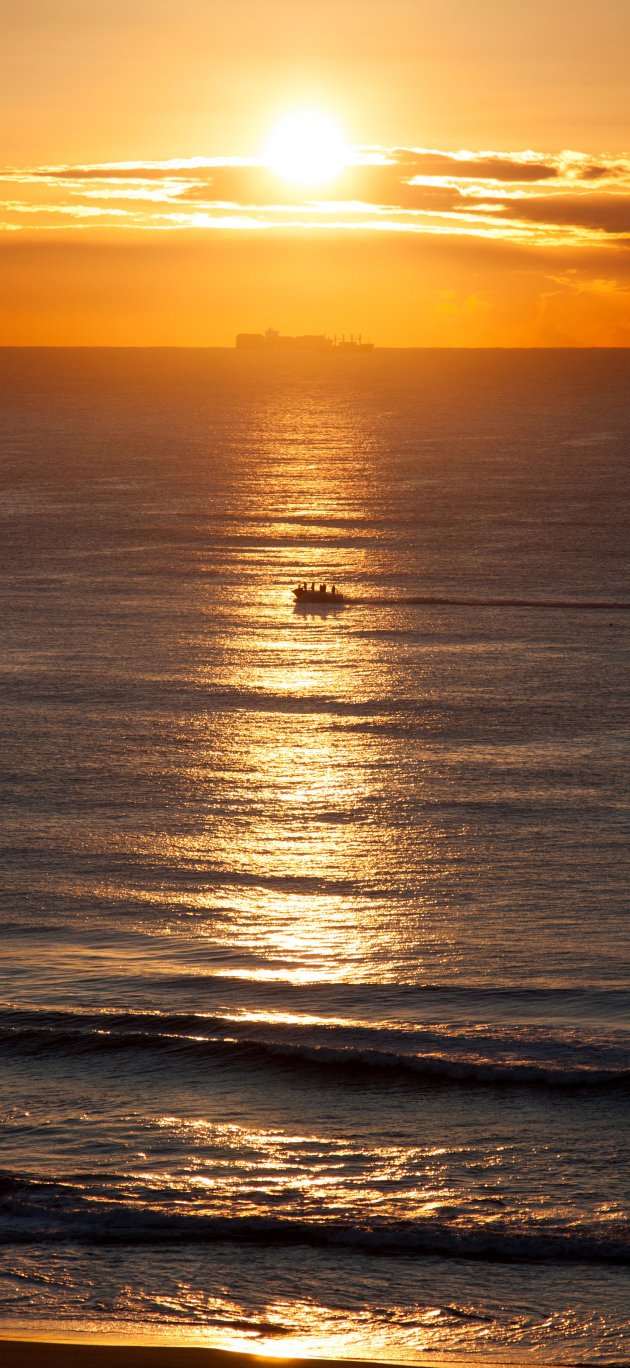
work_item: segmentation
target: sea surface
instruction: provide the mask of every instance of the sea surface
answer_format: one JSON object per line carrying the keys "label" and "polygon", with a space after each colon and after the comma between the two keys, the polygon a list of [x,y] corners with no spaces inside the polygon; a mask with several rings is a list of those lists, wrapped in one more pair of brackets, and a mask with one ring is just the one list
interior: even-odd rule
{"label": "sea surface", "polygon": [[[20,350],[0,351],[1,623],[0,1331],[88,1329],[238,1347],[415,1362],[438,1356],[574,1364],[630,1363],[629,691],[630,351],[376,351],[371,355],[258,355],[225,350]],[[291,588],[300,580],[335,582],[349,600],[337,609],[294,609]]]}

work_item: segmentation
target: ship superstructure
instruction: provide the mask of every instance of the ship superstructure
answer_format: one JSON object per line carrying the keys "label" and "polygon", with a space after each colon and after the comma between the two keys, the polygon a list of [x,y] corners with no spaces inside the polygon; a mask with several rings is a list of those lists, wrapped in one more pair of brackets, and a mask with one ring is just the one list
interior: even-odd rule
{"label": "ship superstructure", "polygon": [[268,328],[265,333],[239,333],[236,338],[236,349],[279,352],[288,351],[305,351],[328,352],[336,351],[349,352],[369,352],[373,350],[373,342],[363,342],[360,334],[357,339],[352,334],[347,340],[344,334],[340,339],[336,337],[330,338],[323,334],[294,336],[282,335],[275,329]]}

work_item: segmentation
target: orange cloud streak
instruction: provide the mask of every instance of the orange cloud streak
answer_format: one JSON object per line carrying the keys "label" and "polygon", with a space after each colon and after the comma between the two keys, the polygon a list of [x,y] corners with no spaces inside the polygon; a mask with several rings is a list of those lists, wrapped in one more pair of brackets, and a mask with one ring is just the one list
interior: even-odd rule
{"label": "orange cloud streak", "polygon": [[230,345],[237,330],[260,330],[271,323],[287,331],[362,331],[384,345],[627,345],[630,341],[630,159],[587,154],[484,151],[443,152],[432,148],[357,148],[352,163],[327,192],[309,196],[275,179],[258,158],[215,157],[10,168],[0,178],[1,343]]}

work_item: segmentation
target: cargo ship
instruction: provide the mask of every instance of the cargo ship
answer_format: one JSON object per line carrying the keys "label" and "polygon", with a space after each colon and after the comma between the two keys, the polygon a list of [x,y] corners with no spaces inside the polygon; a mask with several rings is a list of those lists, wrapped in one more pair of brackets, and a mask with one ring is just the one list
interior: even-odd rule
{"label": "cargo ship", "polygon": [[236,338],[236,349],[279,352],[292,351],[339,352],[372,352],[374,343],[364,342],[360,335],[356,338],[352,334],[347,340],[346,336],[330,338],[323,334],[294,336],[281,335],[276,329],[268,328],[265,333],[239,333]]}

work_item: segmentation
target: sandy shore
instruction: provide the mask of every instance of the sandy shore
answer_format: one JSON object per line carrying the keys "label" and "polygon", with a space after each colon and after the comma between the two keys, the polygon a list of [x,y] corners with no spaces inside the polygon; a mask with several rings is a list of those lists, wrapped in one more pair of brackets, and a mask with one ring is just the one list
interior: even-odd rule
{"label": "sandy shore", "polygon": [[[258,1355],[251,1353],[178,1344],[170,1345],[142,1342],[124,1343],[114,1340],[77,1337],[55,1340],[42,1333],[41,1338],[6,1338],[0,1332],[0,1368],[412,1368],[409,1363],[381,1360]],[[480,1368],[558,1368],[557,1364],[533,1354],[518,1355],[510,1358],[482,1352],[475,1354],[451,1354],[432,1351],[423,1362],[414,1368]]]}
{"label": "sandy shore", "polygon": [[[69,1342],[40,1339],[5,1339],[0,1337],[0,1368],[288,1368],[299,1368],[302,1364],[310,1368],[366,1368],[365,1362],[334,1359],[307,1359],[259,1357],[252,1354],[186,1346],[126,1345],[104,1342]],[[377,1368],[395,1368],[380,1363]]]}

